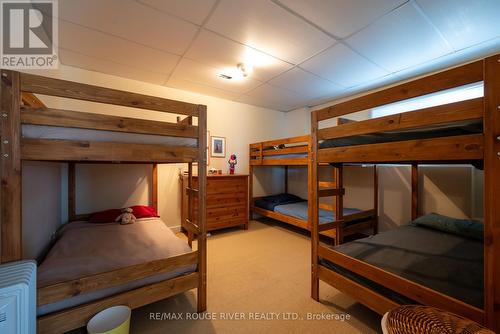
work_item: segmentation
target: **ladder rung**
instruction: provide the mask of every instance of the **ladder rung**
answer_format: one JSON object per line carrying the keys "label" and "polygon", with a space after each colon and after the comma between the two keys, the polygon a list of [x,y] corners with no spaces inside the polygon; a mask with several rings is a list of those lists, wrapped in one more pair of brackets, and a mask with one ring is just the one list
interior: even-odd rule
{"label": "ladder rung", "polygon": [[320,188],[333,188],[337,187],[337,183],[336,182],[328,181],[319,181],[318,184]]}
{"label": "ladder rung", "polygon": [[318,192],[318,196],[321,197],[342,196],[345,195],[345,190],[343,187],[342,189],[336,188],[330,188],[328,189],[319,189]]}
{"label": "ladder rung", "polygon": [[318,231],[321,232],[335,228],[340,227],[341,227],[344,222],[343,220],[339,220],[337,221],[330,222],[319,224],[318,227]]}
{"label": "ladder rung", "polygon": [[198,194],[198,190],[193,188],[187,187],[186,189],[186,193],[188,196],[191,195],[196,195]]}
{"label": "ladder rung", "polygon": [[186,218],[185,221],[186,223],[184,227],[191,232],[196,234],[199,233],[199,229],[197,225],[196,225],[188,218]]}

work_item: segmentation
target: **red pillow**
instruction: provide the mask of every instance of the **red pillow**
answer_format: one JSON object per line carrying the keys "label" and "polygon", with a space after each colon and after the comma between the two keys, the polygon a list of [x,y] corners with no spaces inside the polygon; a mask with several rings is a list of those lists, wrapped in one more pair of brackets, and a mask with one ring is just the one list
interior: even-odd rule
{"label": "red pillow", "polygon": [[[122,213],[122,209],[110,209],[103,211],[92,213],[89,218],[89,223],[110,223],[115,222],[116,218]],[[159,216],[154,208],[149,206],[135,205],[137,206],[131,206],[134,216],[139,219],[140,218],[159,217]]]}
{"label": "red pillow", "polygon": [[92,223],[110,223],[114,222],[117,217],[121,214],[121,209],[108,209],[110,210],[106,210],[98,212],[92,213],[89,218],[89,222]]}
{"label": "red pillow", "polygon": [[159,217],[159,215],[158,214],[154,208],[150,206],[149,206],[138,205],[129,207],[133,209],[133,215],[137,218]]}

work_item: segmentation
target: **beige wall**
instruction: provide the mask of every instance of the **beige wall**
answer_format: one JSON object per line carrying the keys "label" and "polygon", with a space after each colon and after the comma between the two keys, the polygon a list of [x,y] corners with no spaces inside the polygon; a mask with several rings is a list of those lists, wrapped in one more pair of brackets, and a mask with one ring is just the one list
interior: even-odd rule
{"label": "beige wall", "polygon": [[[281,112],[170,88],[65,66],[56,71],[37,72],[37,74],[96,85],[207,105],[208,109],[208,129],[212,135],[222,136],[227,138],[226,154],[235,153],[238,158],[237,173],[248,173],[248,143],[285,136],[284,128],[285,114]],[[142,165],[79,165],[77,169],[77,212],[84,213],[107,208],[149,203],[151,190],[150,185],[151,167]],[[67,218],[66,180],[67,172],[65,165],[51,165],[45,168],[43,163],[24,166],[24,173],[30,176],[24,179],[23,189],[34,189],[34,192],[25,191],[23,204],[28,213],[23,218],[25,226],[36,226],[36,231],[44,230],[34,238],[31,230],[25,232],[26,257],[33,257],[39,253],[57,227],[53,222],[65,222]],[[182,164],[160,165],[159,172],[159,212],[165,222],[172,227],[180,226],[180,190],[178,177],[179,171],[186,166]],[[41,95],[42,100],[51,107],[166,121],[173,121],[176,117],[165,113],[92,103],[66,99],[57,99]],[[279,170],[261,171],[261,177],[255,183],[255,195],[281,191],[282,185],[280,177],[273,177],[273,174],[281,175]],[[227,158],[210,158],[210,167],[221,169],[227,172]],[[53,216],[48,213],[57,207]],[[36,215],[43,209],[44,215]],[[41,197],[42,189],[45,195]]]}

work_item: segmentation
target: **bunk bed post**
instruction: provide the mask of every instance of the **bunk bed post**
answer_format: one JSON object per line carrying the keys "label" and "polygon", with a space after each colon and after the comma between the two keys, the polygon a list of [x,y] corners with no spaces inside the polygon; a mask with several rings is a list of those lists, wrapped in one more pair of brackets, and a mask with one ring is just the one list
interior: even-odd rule
{"label": "bunk bed post", "polygon": [[[339,221],[343,220],[343,196],[341,192],[336,196],[334,196],[335,214],[335,221]],[[339,165],[334,167],[334,180],[337,189],[342,190],[343,188],[343,166]],[[336,226],[336,236],[334,242],[335,246],[343,243],[342,226]]]}
{"label": "bunk bed post", "polygon": [[319,301],[319,287],[318,264],[318,247],[319,243],[318,222],[318,176],[317,153],[317,143],[318,119],[316,111],[311,112],[311,137],[309,141],[308,178],[309,178],[308,191],[308,199],[309,203],[308,208],[309,222],[311,229],[311,244],[312,248],[311,257],[311,296],[314,300]]}
{"label": "bunk bed post", "polygon": [[378,232],[378,212],[379,200],[378,195],[379,197],[378,180],[378,171],[377,166],[375,163],[373,166],[373,173],[374,181],[373,179],[374,186],[373,184],[374,190],[374,195],[373,193],[374,199],[373,208],[374,212],[373,223],[373,234],[377,234]]}
{"label": "bunk bed post", "polygon": [[20,112],[21,95],[20,90],[20,75],[18,72],[3,70],[1,72],[1,133],[1,165],[0,220],[1,247],[0,256],[0,263],[18,260],[22,257],[22,215],[21,204],[22,200],[21,173],[21,156],[20,141],[21,135]]}
{"label": "bunk bed post", "polygon": [[411,219],[414,220],[419,217],[418,216],[418,204],[419,198],[418,200],[419,192],[419,183],[418,164],[416,163],[412,163],[411,168],[411,192],[412,196],[411,203]]}
{"label": "bunk bed post", "polygon": [[249,220],[252,220],[253,218],[253,212],[252,208],[254,204],[253,201],[253,187],[254,175],[252,162],[250,160],[249,171],[249,211],[248,209]]}
{"label": "bunk bed post", "polygon": [[75,163],[71,162],[72,163],[68,163],[68,220],[73,222],[76,218],[76,178]]}
{"label": "bunk bed post", "polygon": [[288,170],[288,165],[285,165],[284,168],[284,192],[287,193],[288,193],[288,174],[289,168]]}
{"label": "bunk bed post", "polygon": [[484,131],[485,139],[484,162],[484,222],[485,226],[484,235],[484,278],[485,324],[495,332],[500,332],[500,219],[500,205],[499,201],[500,187],[500,141],[498,137],[500,133],[500,54],[485,59],[484,64]]}
{"label": "bunk bed post", "polygon": [[206,309],[206,299],[207,295],[206,290],[206,278],[207,255],[206,234],[206,177],[207,173],[206,158],[207,138],[206,134],[207,128],[207,107],[203,105],[199,105],[198,108],[199,115],[198,116],[198,220],[197,218],[199,232],[197,236],[198,258],[199,286],[198,284],[197,312],[204,312]]}
{"label": "bunk bed post", "polygon": [[158,210],[158,164],[154,163],[152,166],[152,205],[157,212]]}

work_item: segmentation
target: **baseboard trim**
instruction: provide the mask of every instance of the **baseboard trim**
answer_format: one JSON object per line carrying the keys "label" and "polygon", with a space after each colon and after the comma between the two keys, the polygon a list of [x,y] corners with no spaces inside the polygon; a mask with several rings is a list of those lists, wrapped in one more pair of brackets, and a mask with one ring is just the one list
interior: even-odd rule
{"label": "baseboard trim", "polygon": [[181,225],[177,225],[175,226],[169,226],[170,229],[175,233],[177,233],[181,232]]}

